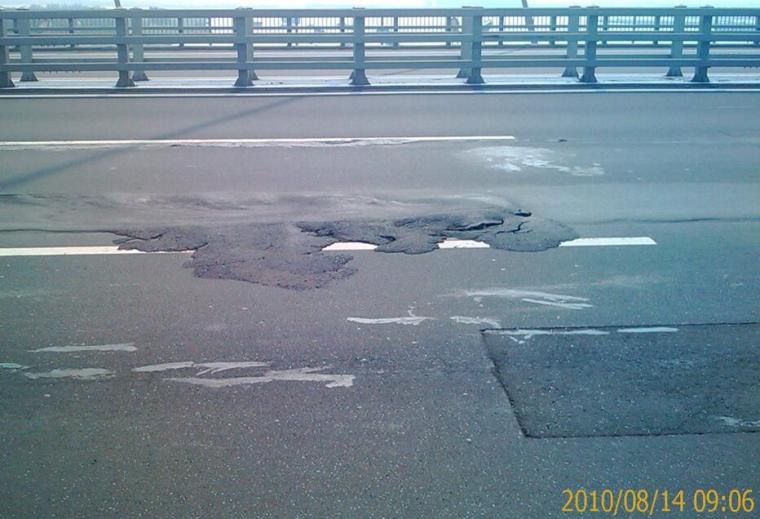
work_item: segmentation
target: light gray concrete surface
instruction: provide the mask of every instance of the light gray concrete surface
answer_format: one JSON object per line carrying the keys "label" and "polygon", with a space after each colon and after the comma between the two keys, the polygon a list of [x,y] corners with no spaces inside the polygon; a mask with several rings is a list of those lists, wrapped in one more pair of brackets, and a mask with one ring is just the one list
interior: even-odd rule
{"label": "light gray concrete surface", "polygon": [[[758,257],[758,120],[749,116],[760,102],[756,93],[607,93],[228,98],[189,97],[145,99],[4,99],[0,141],[431,136],[513,135],[514,141],[240,147],[161,146],[0,148],[0,247],[106,245],[116,236],[96,230],[194,224],[213,229],[225,224],[388,216],[433,207],[497,205],[522,208],[572,227],[581,237],[650,236],[657,246],[559,248],[534,254],[485,249],[436,251],[420,255],[352,253],[354,275],[316,290],[296,291],[229,280],[195,278],[183,255],[0,257],[0,362],[26,368],[0,368],[0,515],[12,517],[248,517],[562,517],[563,488],[698,489],[760,488],[756,426],[741,425],[722,434],[534,439],[523,437],[512,407],[494,371],[479,330],[496,323],[503,328],[634,326],[757,322],[760,317]],[[328,382],[283,380],[216,388],[171,379],[229,379],[304,368],[323,368],[322,374],[355,376],[351,387],[325,387]],[[77,367],[107,369],[113,376],[94,380],[27,377]],[[31,352],[42,347],[129,344],[137,351]],[[199,363],[257,361],[272,364],[207,374]],[[373,324],[365,320],[427,316],[418,325]],[[179,361],[197,366],[150,372],[134,368]],[[557,297],[585,302],[577,308],[551,304]]]}

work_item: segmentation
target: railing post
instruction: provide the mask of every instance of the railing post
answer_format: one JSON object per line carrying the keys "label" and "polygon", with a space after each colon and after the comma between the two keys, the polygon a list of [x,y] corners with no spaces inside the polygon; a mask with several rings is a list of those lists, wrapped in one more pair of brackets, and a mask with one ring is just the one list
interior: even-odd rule
{"label": "railing post", "polygon": [[[19,34],[19,25],[18,27],[19,20],[18,18],[14,18],[13,20],[12,18],[12,26],[11,31],[14,35],[18,36]],[[19,47],[17,44],[15,47],[15,51],[19,51]]]}
{"label": "railing post", "polygon": [[[583,69],[583,73],[580,82],[587,83],[596,83],[595,70],[595,66],[588,63],[596,60],[597,53],[598,23],[598,15],[591,14],[586,17],[587,21],[586,28],[587,36],[585,42],[585,51],[584,56],[586,63]],[[596,6],[590,6],[589,9],[596,9]]]}
{"label": "railing post", "polygon": [[353,17],[353,71],[350,78],[353,86],[365,86],[370,84],[366,76],[365,53],[365,18],[361,12],[362,8],[353,8],[356,13]]}
{"label": "railing post", "polygon": [[[759,15],[755,17],[756,19],[756,31],[760,32],[760,15]],[[757,40],[753,43],[756,45],[760,45],[760,40]]]}
{"label": "railing post", "polygon": [[[535,26],[534,19],[532,15],[527,15],[529,16],[525,16],[525,22],[527,30],[532,33],[535,32]],[[535,45],[539,43],[537,39],[531,39],[531,44]]]}
{"label": "railing post", "polygon": [[[472,45],[461,38],[460,43],[460,60],[469,64],[472,59]],[[462,17],[462,25],[461,34],[463,38],[467,35],[472,35],[473,29],[473,17],[464,15]],[[463,65],[460,69],[456,77],[459,78],[470,78],[471,71],[468,65]],[[462,9],[468,9],[468,6],[463,6]]]}
{"label": "railing post", "polygon": [[[135,15],[130,18],[131,28],[131,34],[138,37],[142,36],[143,32],[142,27],[142,14],[140,8],[134,8],[130,10],[133,11]],[[144,47],[142,43],[136,43],[131,46],[133,62],[140,63],[144,62]],[[149,81],[145,70],[137,70],[132,73],[132,80],[136,82],[143,81]]]}
{"label": "railing post", "polygon": [[[654,30],[655,32],[659,32],[661,27],[661,18],[658,14],[654,19]],[[653,46],[658,46],[659,42],[658,40],[654,40],[653,44],[655,45]]]}
{"label": "railing post", "polygon": [[[606,15],[602,17],[602,29],[603,33],[607,33],[609,29],[609,15]],[[602,39],[601,44],[603,46],[607,46],[609,41],[603,40]]]}
{"label": "railing post", "polygon": [[[23,64],[33,64],[33,53],[31,44],[24,44],[19,46],[20,57]],[[24,37],[30,37],[30,18],[18,18],[18,26],[19,36]],[[38,80],[34,72],[30,70],[31,71],[23,71],[19,81],[26,82],[34,82]]]}
{"label": "railing post", "polygon": [[[68,29],[69,27],[68,34],[72,36],[73,36],[75,32],[74,29],[75,25],[74,18],[68,18]],[[71,45],[70,43],[70,48],[75,48],[75,44],[73,42]]]}
{"label": "railing post", "polygon": [[[119,41],[117,43],[117,62],[121,68],[129,64],[129,50],[128,45],[123,39],[127,37],[128,33],[127,28],[127,18],[122,16],[115,18],[115,24],[116,36]],[[118,78],[116,86],[122,88],[136,86],[130,77],[128,69],[124,68],[118,71]]]}
{"label": "railing post", "polygon": [[[566,55],[566,59],[571,60],[577,59],[578,53],[578,40],[573,38],[567,39]],[[580,16],[576,13],[568,14],[568,21],[567,32],[570,34],[576,34],[579,30],[579,20]],[[562,77],[578,78],[577,68],[574,66],[567,66],[563,72]],[[580,6],[574,5],[570,8],[576,9],[580,8]]]}
{"label": "railing post", "polygon": [[[10,72],[4,71],[0,71],[0,88],[9,88],[14,87]],[[8,47],[0,42],[0,66],[8,65]],[[0,38],[5,38],[6,34],[4,19],[0,18]]]}
{"label": "railing post", "polygon": [[238,77],[234,85],[236,87],[245,87],[252,86],[252,81],[258,79],[254,71],[248,68],[247,64],[253,60],[253,47],[252,43],[247,42],[246,38],[252,34],[252,26],[253,22],[251,16],[250,9],[239,8],[240,15],[234,17],[233,22],[233,27],[236,38],[235,48],[237,57],[238,71]]}
{"label": "railing post", "polygon": [[[399,30],[399,17],[394,15],[393,20],[393,32],[398,34]],[[392,46],[394,48],[398,48],[400,43],[396,40],[394,40]]]}
{"label": "railing post", "polygon": [[[671,59],[681,59],[683,56],[683,39],[673,39],[671,42],[671,50],[670,55]],[[673,27],[673,32],[677,34],[682,35],[685,31],[685,14],[678,14],[674,16]],[[666,73],[666,77],[682,77],[683,75],[680,65],[671,65]],[[686,8],[685,5],[679,5],[675,8],[682,9]]]}
{"label": "railing post", "polygon": [[[453,17],[449,16],[445,16],[445,32],[447,33],[451,33],[453,29]],[[446,41],[445,45],[448,49],[452,46],[452,42],[450,41]]]}
{"label": "railing post", "polygon": [[[345,34],[345,26],[346,28],[345,21],[345,17],[340,17],[339,20],[339,31],[341,34]],[[346,47],[346,43],[341,41],[340,45],[341,49]]]}
{"label": "railing post", "polygon": [[[287,18],[286,16],[286,33],[289,35],[293,33],[292,29],[293,25],[292,20],[293,22],[292,17],[288,16]],[[288,47],[292,47],[292,42],[288,41],[286,46]]]}
{"label": "railing post", "polygon": [[482,16],[480,15],[471,16],[472,20],[472,24],[471,61],[470,73],[466,81],[467,84],[476,85],[485,83],[481,75],[482,65]]}
{"label": "railing post", "polygon": [[[499,16],[499,33],[504,32],[505,26],[504,20],[505,16]],[[504,44],[503,39],[500,34],[498,44],[501,48]]]}
{"label": "railing post", "polygon": [[[557,17],[558,16],[554,15],[550,17],[550,34],[555,35],[556,35],[557,25]],[[549,43],[550,47],[555,47],[556,45],[556,39],[552,38]]]}
{"label": "railing post", "polygon": [[[699,83],[709,83],[708,71],[709,67],[707,63],[709,59],[710,45],[710,35],[712,31],[712,15],[701,15],[700,20],[699,35],[700,39],[697,45],[697,58],[701,64],[695,66],[694,75],[691,81]],[[712,6],[704,6],[708,8]]]}
{"label": "railing post", "polygon": [[[177,21],[178,35],[182,36],[184,33],[184,18],[178,16]],[[181,42],[179,44],[179,48],[183,48],[185,43]]]}

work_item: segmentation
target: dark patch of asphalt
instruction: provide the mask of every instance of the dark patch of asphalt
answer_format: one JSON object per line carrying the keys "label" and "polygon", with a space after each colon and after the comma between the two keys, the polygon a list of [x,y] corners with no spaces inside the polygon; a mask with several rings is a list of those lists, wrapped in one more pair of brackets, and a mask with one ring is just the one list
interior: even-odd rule
{"label": "dark patch of asphalt", "polygon": [[760,337],[760,324],[746,323],[636,327],[557,328],[485,330],[483,337],[497,374],[509,397],[520,425],[526,436],[535,438],[693,434],[760,431],[760,405],[757,396],[760,391],[760,354],[756,346]]}
{"label": "dark patch of asphalt", "polygon": [[352,275],[356,270],[348,265],[352,258],[349,254],[323,253],[322,248],[338,242],[362,242],[378,245],[377,251],[389,253],[422,254],[435,250],[439,242],[448,238],[482,241],[497,249],[517,251],[541,251],[558,246],[561,242],[579,237],[575,231],[555,221],[534,217],[529,211],[494,208],[487,210],[474,210],[453,214],[439,214],[393,219],[282,223],[247,223],[218,226],[183,226],[146,229],[112,231],[123,238],[115,240],[122,249],[135,249],[148,252],[194,250],[189,266],[199,278],[230,279],[299,290],[319,288],[329,283]]}

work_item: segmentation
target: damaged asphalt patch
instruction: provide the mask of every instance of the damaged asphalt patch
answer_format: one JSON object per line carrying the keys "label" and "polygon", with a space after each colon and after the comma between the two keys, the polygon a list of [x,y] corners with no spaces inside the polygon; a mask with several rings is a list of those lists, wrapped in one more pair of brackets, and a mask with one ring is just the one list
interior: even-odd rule
{"label": "damaged asphalt patch", "polygon": [[337,242],[364,242],[377,245],[376,252],[420,254],[435,250],[438,243],[447,238],[483,241],[496,249],[530,252],[541,251],[558,246],[560,242],[577,238],[575,231],[557,222],[536,217],[524,210],[482,209],[391,219],[341,220],[322,222],[305,221],[290,223],[234,223],[201,226],[185,225],[148,229],[110,231],[123,237],[115,241],[124,249],[135,249],[147,252],[164,251],[195,250],[187,265],[200,278],[229,279],[298,290],[318,288],[351,275],[356,271],[349,265],[352,255],[321,252],[323,248]]}
{"label": "damaged asphalt patch", "polygon": [[495,368],[495,374],[505,389],[523,433],[528,437],[541,438],[760,432],[760,349],[760,325],[756,323],[578,328],[496,329],[482,331],[486,348]]}

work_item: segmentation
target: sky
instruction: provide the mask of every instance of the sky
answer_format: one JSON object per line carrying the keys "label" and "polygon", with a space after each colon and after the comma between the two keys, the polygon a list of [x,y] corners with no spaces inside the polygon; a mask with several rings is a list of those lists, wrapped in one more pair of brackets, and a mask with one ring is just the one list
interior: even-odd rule
{"label": "sky", "polygon": [[[206,8],[258,7],[263,8],[348,8],[352,7],[401,8],[429,7],[452,8],[464,5],[475,5],[494,8],[503,7],[520,7],[520,0],[121,0],[122,7]],[[571,5],[597,5],[601,7],[671,7],[678,4],[697,7],[709,4],[718,7],[760,7],[760,0],[573,0],[528,0],[530,7],[565,7]],[[43,5],[47,4],[110,7],[114,6],[112,0],[24,0],[0,0],[0,5],[7,7],[29,6],[31,4]]]}

